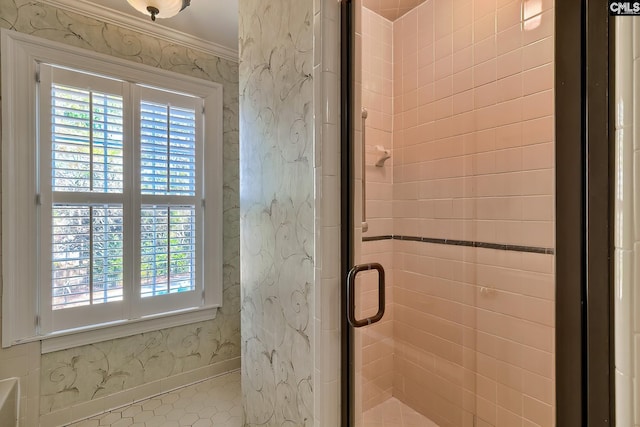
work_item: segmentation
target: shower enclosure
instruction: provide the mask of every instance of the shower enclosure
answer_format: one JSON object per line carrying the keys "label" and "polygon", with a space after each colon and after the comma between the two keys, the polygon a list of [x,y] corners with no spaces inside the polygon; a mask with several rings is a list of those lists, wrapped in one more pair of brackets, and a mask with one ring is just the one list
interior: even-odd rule
{"label": "shower enclosure", "polygon": [[541,0],[358,0],[343,6],[343,73],[351,73],[351,86],[343,81],[342,100],[352,113],[343,128],[343,164],[352,185],[343,187],[343,223],[343,250],[350,250],[342,269],[350,279],[345,287],[343,358],[349,360],[343,392],[350,395],[348,419],[357,426],[551,426],[555,424],[555,299],[554,24],[553,1]]}

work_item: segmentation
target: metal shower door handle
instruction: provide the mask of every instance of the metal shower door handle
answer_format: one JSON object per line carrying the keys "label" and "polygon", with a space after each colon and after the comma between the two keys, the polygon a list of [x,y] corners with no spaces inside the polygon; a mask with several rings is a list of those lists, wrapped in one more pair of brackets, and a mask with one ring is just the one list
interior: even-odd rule
{"label": "metal shower door handle", "polygon": [[[381,320],[384,314],[385,308],[385,274],[384,269],[381,264],[377,263],[364,264],[356,265],[349,271],[347,279],[347,318],[350,325],[357,328],[373,324]],[[363,271],[369,271],[371,270],[377,270],[378,274],[378,311],[374,316],[363,319],[356,319],[355,310],[355,284],[357,274]]]}

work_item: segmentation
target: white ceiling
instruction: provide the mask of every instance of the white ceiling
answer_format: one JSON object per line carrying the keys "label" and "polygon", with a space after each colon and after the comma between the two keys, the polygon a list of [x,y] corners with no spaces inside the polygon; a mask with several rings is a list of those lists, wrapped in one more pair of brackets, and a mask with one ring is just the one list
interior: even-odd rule
{"label": "white ceiling", "polygon": [[166,39],[180,42],[188,46],[209,52],[228,59],[237,60],[238,52],[238,0],[191,0],[191,5],[174,17],[166,19],[158,19],[153,23],[149,16],[145,16],[131,7],[126,0],[43,0],[48,3],[112,23],[118,24]]}

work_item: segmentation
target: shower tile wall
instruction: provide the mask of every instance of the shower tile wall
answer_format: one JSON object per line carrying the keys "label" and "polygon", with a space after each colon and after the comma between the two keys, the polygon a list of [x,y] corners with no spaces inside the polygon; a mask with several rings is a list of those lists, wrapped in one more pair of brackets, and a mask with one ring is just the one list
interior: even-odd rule
{"label": "shower tile wall", "polygon": [[314,297],[315,301],[314,336],[315,353],[313,359],[315,368],[313,377],[314,391],[314,423],[315,427],[339,425],[341,401],[340,384],[340,343],[341,339],[340,324],[344,315],[340,305],[341,287],[342,283],[339,250],[340,230],[340,162],[339,108],[340,38],[340,4],[334,0],[313,0],[314,16],[314,67],[313,71],[314,87],[315,133],[314,137],[315,245],[316,255]]}
{"label": "shower tile wall", "polygon": [[[553,41],[553,3],[547,0],[498,1],[429,0],[392,22],[363,8],[362,104],[370,110],[367,125],[367,203],[370,231],[362,236],[390,235],[411,236],[519,246],[516,251],[393,240],[362,243],[362,262],[381,261],[389,273],[386,322],[394,327],[390,332],[384,322],[363,332],[364,410],[392,394],[442,426],[472,426],[474,414],[477,426],[552,426],[554,422],[554,230]],[[387,118],[388,75],[385,41],[389,26],[392,30],[392,119]],[[373,167],[373,146],[379,144],[392,148],[392,157],[383,168]],[[363,285],[363,308],[370,312],[375,304],[374,279]],[[393,351],[393,381],[389,390],[387,371],[389,348]],[[393,141],[388,144],[389,124]],[[533,249],[547,253],[522,252]]]}
{"label": "shower tile wall", "polygon": [[[460,1],[434,0],[424,3],[394,22],[394,234],[549,248],[554,246],[553,178],[554,174],[553,105],[553,3],[542,0]],[[554,280],[553,255],[395,241],[395,326],[396,354],[394,394],[443,426],[473,425],[470,415],[476,413],[479,425],[553,425]]]}
{"label": "shower tile wall", "polygon": [[[392,143],[392,106],[393,102],[392,59],[392,22],[363,7],[361,16],[362,24],[362,106],[367,109],[365,144],[365,163],[367,182],[367,217],[369,228],[363,237],[393,234],[392,202],[393,169],[391,160],[387,160],[382,168],[374,166],[379,157],[377,146],[391,151]],[[389,240],[362,243],[361,262],[379,262],[384,266],[386,275],[386,310],[382,321],[370,327],[361,330],[362,346],[362,410],[366,411],[392,396],[393,382],[393,242]],[[359,301],[362,305],[359,317],[374,315],[378,307],[377,273],[362,273]]]}
{"label": "shower tile wall", "polygon": [[638,219],[638,210],[640,206],[636,194],[639,184],[637,171],[640,167],[640,146],[638,138],[637,123],[638,100],[640,96],[640,41],[636,35],[640,29],[640,22],[638,18],[624,19],[616,18],[616,45],[615,60],[616,80],[615,101],[616,105],[615,138],[615,251],[614,263],[615,279],[614,287],[615,291],[615,391],[616,425],[640,426],[640,382],[638,378],[640,371],[640,316],[638,316],[640,305],[640,294],[637,290],[640,247],[640,229]]}
{"label": "shower tile wall", "polygon": [[[553,246],[553,71],[553,12],[549,3],[543,13],[521,22],[521,0],[495,6],[484,0],[468,3],[460,1],[434,0],[423,4],[394,23],[394,180],[396,201],[394,211],[396,233],[407,235],[419,233],[425,236],[509,244],[549,247]],[[528,4],[544,0],[525,0],[524,11]],[[426,215],[417,216],[420,207]]]}

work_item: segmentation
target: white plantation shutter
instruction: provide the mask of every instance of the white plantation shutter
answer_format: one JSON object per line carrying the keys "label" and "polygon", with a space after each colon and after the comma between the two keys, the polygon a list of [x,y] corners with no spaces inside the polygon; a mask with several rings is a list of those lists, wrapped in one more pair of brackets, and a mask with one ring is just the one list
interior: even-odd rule
{"label": "white plantation shutter", "polygon": [[[121,95],[107,94],[60,84],[53,82],[51,91],[52,147],[52,186],[54,191],[67,192],[78,192],[85,191],[122,193],[123,189],[123,103]],[[55,73],[56,77],[61,74],[61,70]],[[70,74],[66,69],[62,74]]]}
{"label": "white plantation shutter", "polygon": [[[51,213],[51,275],[52,309],[56,310],[123,300],[123,205],[103,203],[89,204],[74,204],[65,193],[91,192],[95,195],[102,193],[123,193],[124,172],[123,165],[123,108],[122,83],[93,76],[90,87],[74,87],[87,76],[54,67],[44,72],[51,75],[51,197],[53,201]],[[118,94],[104,93],[91,89],[102,86]]]}
{"label": "white plantation shutter", "polygon": [[165,104],[160,104],[142,100],[140,104],[140,114],[141,190],[142,194],[177,195],[195,196],[196,191],[196,115],[193,109],[178,108]]}
{"label": "white plantation shutter", "polygon": [[[128,316],[136,318],[152,314],[200,306],[203,300],[202,259],[202,201],[204,197],[198,158],[202,159],[202,99],[54,66],[41,65],[41,77],[44,87],[41,108],[46,124],[41,134],[41,159],[43,166],[43,230],[50,230],[43,240],[41,252],[44,261],[42,271],[45,330],[50,331],[79,327],[88,323],[118,321]],[[125,129],[127,113],[132,116],[130,129]]]}
{"label": "white plantation shutter", "polygon": [[143,205],[141,211],[141,261],[140,265],[141,283],[141,298],[194,290],[196,274],[196,237],[195,210],[194,206],[156,206]]}
{"label": "white plantation shutter", "polygon": [[44,332],[80,327],[89,323],[121,320],[124,312],[125,225],[124,212],[127,199],[124,189],[124,117],[126,113],[124,105],[128,87],[126,82],[43,64],[40,69],[41,80],[40,101],[41,126],[40,139],[41,186],[41,261],[40,265],[42,328]]}
{"label": "white plantation shutter", "polygon": [[186,306],[196,306],[202,302],[202,264],[203,230],[201,205],[204,197],[201,175],[202,164],[196,161],[203,158],[202,127],[203,100],[199,98],[146,87],[138,87],[139,101],[136,120],[139,145],[139,246],[137,250],[139,258],[139,301],[137,305],[140,315],[150,314],[160,305],[166,310],[176,310]]}
{"label": "white plantation shutter", "polygon": [[[195,111],[141,100],[140,105],[140,159],[141,195],[157,195],[192,196],[185,199],[193,203],[196,192],[196,128]],[[182,206],[144,204],[141,208],[141,261],[140,265],[141,279],[141,297],[147,297],[194,290],[196,275],[196,241],[195,204],[188,204]]]}
{"label": "white plantation shutter", "polygon": [[3,32],[3,82],[3,129],[2,232],[3,274],[2,299],[3,305],[2,346],[43,339],[44,352],[213,318],[222,301],[222,85],[12,32]]}
{"label": "white plantation shutter", "polygon": [[52,309],[56,310],[89,305],[123,300],[123,210],[121,205],[74,205],[54,204],[52,210],[52,275],[51,279],[52,299]]}

